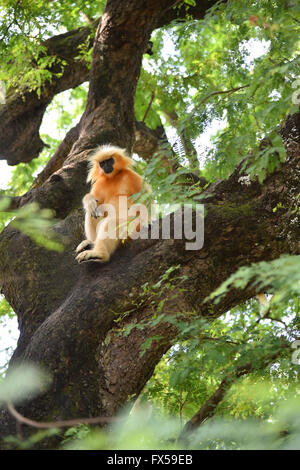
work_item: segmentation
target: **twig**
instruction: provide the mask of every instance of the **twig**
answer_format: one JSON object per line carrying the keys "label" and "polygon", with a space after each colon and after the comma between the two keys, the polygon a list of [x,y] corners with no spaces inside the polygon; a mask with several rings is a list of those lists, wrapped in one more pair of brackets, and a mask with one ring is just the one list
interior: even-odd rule
{"label": "twig", "polygon": [[[219,337],[213,337],[202,335],[200,335],[199,338],[201,340],[207,341],[205,340],[214,341],[219,341],[221,342]],[[226,344],[230,344],[238,346],[240,346],[240,344],[241,343],[230,340],[226,340],[222,343]]]}
{"label": "twig", "polygon": [[111,417],[105,417],[83,418],[73,419],[69,420],[65,420],[49,422],[41,422],[29,419],[25,417],[16,410],[14,406],[11,402],[7,402],[7,408],[11,415],[16,419],[18,423],[27,425],[35,428],[42,429],[58,428],[69,427],[74,426],[80,424],[92,424],[107,423],[116,422],[121,420],[121,418]]}
{"label": "twig", "polygon": [[142,122],[144,122],[148,114],[154,99],[155,95],[154,91],[152,91],[151,97],[147,107],[144,115],[142,119]]}
{"label": "twig", "polygon": [[210,93],[203,98],[197,106],[198,107],[200,106],[210,98],[216,95],[225,94],[232,94],[242,89],[247,88],[251,85],[248,84],[246,85],[234,88],[227,90],[218,90]]}
{"label": "twig", "polygon": [[266,319],[280,323],[286,328],[284,329],[288,329],[288,326],[283,320],[270,317],[267,311],[267,314],[261,319]]}
{"label": "twig", "polygon": [[201,107],[202,103],[203,104],[212,97],[217,95],[221,95],[225,94],[230,95],[236,92],[246,88],[250,87],[250,83],[246,85],[242,86],[226,90],[218,90],[208,93],[195,107],[193,111],[190,116],[188,116],[187,120],[189,121],[193,118],[197,108]]}

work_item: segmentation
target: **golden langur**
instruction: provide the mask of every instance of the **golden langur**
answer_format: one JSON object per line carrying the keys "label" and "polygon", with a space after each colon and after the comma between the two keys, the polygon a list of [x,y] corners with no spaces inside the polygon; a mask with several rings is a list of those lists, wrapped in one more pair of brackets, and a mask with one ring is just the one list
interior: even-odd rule
{"label": "golden langur", "polygon": [[[134,203],[131,196],[140,192],[144,186],[148,192],[149,188],[144,183],[143,178],[130,168],[133,162],[126,154],[124,150],[118,147],[109,145],[98,147],[90,158],[90,169],[88,174],[87,181],[91,183],[91,189],[90,193],[86,194],[83,199],[83,205],[85,212],[85,228],[86,240],[79,244],[76,250],[78,262],[91,261],[105,262],[109,261],[111,255],[119,245],[121,239],[128,238],[128,210]],[[125,237],[123,226],[127,224]],[[139,231],[138,226],[135,231]]]}

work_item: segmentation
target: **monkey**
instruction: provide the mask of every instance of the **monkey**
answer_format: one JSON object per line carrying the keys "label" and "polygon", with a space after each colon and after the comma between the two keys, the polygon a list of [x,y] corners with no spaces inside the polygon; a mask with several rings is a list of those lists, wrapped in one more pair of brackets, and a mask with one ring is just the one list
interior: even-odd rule
{"label": "monkey", "polygon": [[[126,154],[125,150],[111,144],[98,147],[89,158],[89,165],[90,167],[87,178],[87,182],[91,184],[91,191],[85,195],[82,201],[85,212],[85,223],[84,223],[86,239],[77,246],[76,253],[76,260],[80,263],[87,261],[108,262],[111,256],[120,244],[122,239],[128,238],[128,209],[134,204],[133,195],[141,192],[142,188],[148,192],[152,191],[142,177],[129,167],[133,165],[133,160]],[[116,230],[109,233],[110,227],[117,228]],[[138,231],[140,228],[137,223],[134,228]],[[122,228],[122,224],[127,224],[126,228]]]}

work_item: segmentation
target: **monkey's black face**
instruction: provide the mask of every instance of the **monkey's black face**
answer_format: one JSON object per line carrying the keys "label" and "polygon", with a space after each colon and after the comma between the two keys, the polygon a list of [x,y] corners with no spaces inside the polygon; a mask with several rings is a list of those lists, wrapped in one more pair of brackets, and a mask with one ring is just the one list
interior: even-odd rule
{"label": "monkey's black face", "polygon": [[106,160],[102,160],[104,161],[99,162],[99,164],[102,170],[107,174],[109,174],[113,172],[114,166],[115,161],[113,157],[110,158]]}

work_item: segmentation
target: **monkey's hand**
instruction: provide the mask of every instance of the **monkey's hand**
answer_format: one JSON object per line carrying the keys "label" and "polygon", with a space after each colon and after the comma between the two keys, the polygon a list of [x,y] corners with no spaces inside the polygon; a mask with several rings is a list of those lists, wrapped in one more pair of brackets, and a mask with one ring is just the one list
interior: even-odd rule
{"label": "monkey's hand", "polygon": [[82,202],[83,202],[83,206],[85,211],[92,217],[96,219],[99,217],[98,210],[98,202],[94,195],[90,193],[89,193],[85,195]]}

